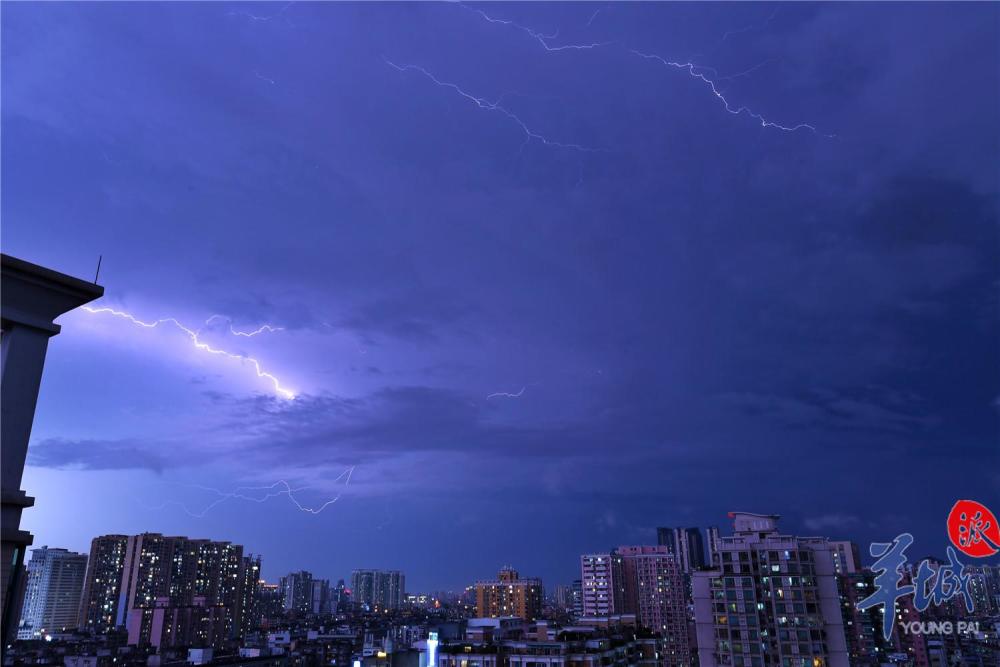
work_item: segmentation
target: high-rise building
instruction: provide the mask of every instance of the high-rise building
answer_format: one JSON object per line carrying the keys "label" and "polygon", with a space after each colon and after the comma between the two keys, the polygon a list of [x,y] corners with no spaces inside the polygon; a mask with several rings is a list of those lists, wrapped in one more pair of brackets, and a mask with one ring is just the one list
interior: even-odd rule
{"label": "high-rise building", "polygon": [[1000,565],[983,566],[983,574],[985,593],[989,600],[989,606],[995,610],[1000,611]]}
{"label": "high-rise building", "polygon": [[21,511],[34,505],[34,499],[20,489],[47,348],[50,338],[60,333],[61,326],[53,321],[61,315],[102,296],[103,287],[3,254],[0,258],[0,331],[2,390],[0,395],[0,523],[3,527],[0,536],[0,646],[14,639],[21,614],[23,596],[26,585],[24,559],[33,539],[30,532],[20,529]]}
{"label": "high-rise building", "polygon": [[671,649],[668,655],[672,664],[687,664],[689,660],[687,624],[687,588],[683,571],[678,557],[663,546],[621,546],[616,549],[616,554],[621,557],[627,602],[624,606],[635,611],[639,624],[663,636]]}
{"label": "high-rise building", "polygon": [[666,545],[654,546],[622,546],[614,551],[621,559],[625,585],[626,608],[634,609],[640,625],[660,635],[663,641],[664,664],[675,666],[691,665],[688,635],[687,610],[687,588],[680,560]]}
{"label": "high-rise building", "polygon": [[371,608],[374,604],[375,590],[375,570],[353,570],[351,577],[351,602],[359,606]]}
{"label": "high-rise building", "polygon": [[603,617],[626,613],[634,613],[634,610],[626,608],[624,595],[625,591],[621,557],[613,553],[599,553],[581,555],[582,615],[588,617]]}
{"label": "high-rise building", "polygon": [[365,570],[354,570],[351,577],[352,602],[371,609],[397,609],[402,606],[405,595],[405,575],[399,571]]}
{"label": "high-rise building", "polygon": [[159,650],[179,647],[192,648],[223,647],[231,637],[231,615],[226,607],[209,604],[204,596],[194,596],[190,602],[174,603],[167,597],[157,598],[152,605],[135,608],[129,612],[128,627],[128,644],[153,647]]}
{"label": "high-rise building", "polygon": [[504,567],[499,572],[496,580],[475,582],[477,616],[485,618],[518,617],[527,620],[535,620],[542,617],[543,601],[543,589],[541,580],[537,578],[521,578],[517,571],[509,567]]}
{"label": "high-rise building", "polygon": [[848,541],[829,541],[834,562],[835,573],[839,575],[856,573],[862,569],[859,548],[856,543]]}
{"label": "high-rise building", "polygon": [[240,592],[240,636],[245,636],[250,632],[260,627],[261,620],[260,611],[257,604],[259,598],[258,591],[261,581],[260,577],[262,560],[260,555],[249,554],[243,557],[243,566],[241,572],[242,584]]}
{"label": "high-rise building", "polygon": [[895,652],[896,648],[893,642],[884,638],[882,627],[882,610],[878,607],[872,607],[862,611],[857,608],[857,604],[875,592],[874,573],[866,570],[853,573],[840,574],[837,578],[849,662],[852,667],[877,667],[887,660],[889,654]]}
{"label": "high-rise building", "polygon": [[719,665],[787,665],[813,667],[848,667],[849,663],[832,549],[825,538],[802,538],[779,534],[777,526],[778,516],[738,512],[729,514],[734,521],[734,536],[718,538],[716,569],[693,573],[692,579],[699,664],[703,667]]}
{"label": "high-rise building", "polygon": [[312,611],[313,578],[311,573],[307,571],[292,572],[279,580],[283,601],[283,607],[286,612],[294,612],[306,615]]}
{"label": "high-rise building", "polygon": [[572,584],[570,585],[559,585],[555,587],[552,599],[556,607],[564,611],[572,613],[574,610],[574,589]]}
{"label": "high-rise building", "polygon": [[244,559],[241,546],[225,542],[164,536],[157,533],[144,533],[136,536],[102,536],[93,541],[81,608],[81,626],[99,632],[128,625],[130,639],[140,643],[153,643],[154,617],[174,614],[169,610],[193,607],[210,609],[214,625],[222,624],[223,630],[211,632],[211,640],[217,643],[243,632],[247,601],[244,595],[248,567],[259,569],[259,559]]}
{"label": "high-rise building", "polygon": [[[166,537],[157,533],[146,533],[129,537],[127,542],[122,583],[122,595],[123,603],[119,607],[115,625],[125,626],[130,610],[140,607],[152,607],[158,598],[169,598],[171,591],[171,575],[174,570],[175,547],[182,547],[183,538],[175,537]],[[191,566],[197,564],[188,559],[184,559],[181,551],[178,556],[182,565]]]}
{"label": "high-rise building", "polygon": [[[936,661],[930,655],[928,642],[939,645],[942,637],[906,632],[901,629],[904,624],[929,620],[935,615],[933,611],[928,618],[915,608],[912,596],[902,596],[895,601],[893,612],[896,618],[895,626],[888,640],[883,633],[883,611],[881,606],[875,606],[863,611],[858,609],[858,603],[875,593],[877,587],[875,582],[876,576],[870,569],[862,568],[856,572],[837,576],[849,663],[853,667],[883,667],[888,664],[922,667],[948,664],[948,660]],[[904,572],[900,585],[911,585],[913,581],[909,572]],[[972,664],[989,664],[985,661]]]}
{"label": "high-rise building", "polygon": [[311,600],[311,611],[314,615],[330,613],[330,588],[329,581],[324,579],[315,579],[312,581]]}
{"label": "high-rise building", "polygon": [[342,605],[346,603],[346,592],[347,588],[344,579],[338,579],[336,586],[331,589],[331,613],[336,613],[340,610]]}
{"label": "high-rise building", "polygon": [[272,620],[280,619],[284,614],[284,601],[279,584],[273,584],[262,581],[258,583],[255,605],[255,617],[260,627],[270,627]]}
{"label": "high-rise building", "polygon": [[657,529],[658,545],[668,547],[671,553],[677,556],[683,572],[688,573],[710,565],[710,561],[706,557],[705,541],[702,532],[699,528],[673,528],[661,527]]}
{"label": "high-rise building", "polygon": [[129,537],[124,535],[105,535],[93,539],[89,556],[83,592],[81,598],[79,621],[80,628],[97,634],[103,634],[118,625],[118,610],[121,603],[122,583]]}
{"label": "high-rise building", "polygon": [[715,526],[707,527],[706,534],[707,536],[706,567],[715,567],[717,558],[716,557],[719,548],[720,536],[719,529]]}
{"label": "high-rise building", "polygon": [[583,587],[582,580],[576,578],[571,585],[571,604],[570,609],[575,619],[583,616]]}
{"label": "high-rise building", "polygon": [[44,547],[33,549],[31,559],[27,565],[26,590],[22,614],[17,633],[17,639],[31,639],[41,637],[46,631],[53,632],[76,627],[79,613],[80,599],[86,570],[87,556],[64,549]]}
{"label": "high-rise building", "polygon": [[[127,626],[130,643],[158,646],[220,646],[229,639],[237,638],[244,629],[243,615],[245,602],[243,590],[248,562],[243,556],[243,547],[226,542],[146,533],[129,538],[124,577],[125,610],[119,609]],[[172,630],[171,619],[179,624]],[[187,623],[201,624],[189,629]]]}
{"label": "high-rise building", "polygon": [[964,572],[969,576],[968,589],[973,599],[974,608],[977,613],[985,616],[997,614],[1000,610],[1000,598],[993,589],[997,577],[995,573],[998,567],[986,565],[974,566],[970,565],[965,567]]}

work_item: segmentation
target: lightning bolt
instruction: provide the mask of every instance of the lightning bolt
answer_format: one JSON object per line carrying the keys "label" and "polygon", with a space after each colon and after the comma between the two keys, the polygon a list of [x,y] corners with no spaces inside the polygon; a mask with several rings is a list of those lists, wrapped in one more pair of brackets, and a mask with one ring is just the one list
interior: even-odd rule
{"label": "lightning bolt", "polygon": [[254,70],[253,73],[256,78],[272,85],[276,84],[275,80],[265,76]]}
{"label": "lightning bolt", "polygon": [[[538,31],[510,20],[492,17],[482,10],[470,7],[463,3],[457,3],[464,9],[477,14],[490,23],[513,27],[525,33],[535,40],[547,51],[551,52],[567,50],[589,50],[613,44],[614,42],[610,41],[581,44],[568,44],[557,46],[553,46],[548,42],[558,37],[558,30],[551,34],[544,34]],[[601,9],[597,9],[587,24],[589,26]]]}
{"label": "lightning bolt", "polygon": [[205,325],[207,326],[218,320],[225,320],[229,326],[230,333],[236,336],[247,337],[252,337],[266,332],[269,333],[284,331],[284,327],[276,327],[266,324],[253,331],[240,331],[233,328],[231,319],[221,315],[215,314],[206,320]]}
{"label": "lightning bolt", "polygon": [[715,68],[704,66],[700,66],[699,69],[712,72],[715,77],[714,81],[733,81],[737,79],[748,75],[775,61],[775,59],[771,59],[769,58],[747,69],[732,75],[722,76],[719,73]]}
{"label": "lightning bolt", "polygon": [[[812,124],[802,123],[790,126],[780,124],[771,120],[745,106],[734,107],[718,89],[714,79],[710,79],[705,73],[715,71],[711,68],[696,65],[690,62],[684,63],[669,61],[658,55],[645,53],[632,49],[631,53],[644,59],[654,60],[662,65],[687,72],[690,76],[703,82],[717,99],[721,101],[726,111],[733,115],[747,115],[760,123],[761,127],[778,129],[787,132],[793,132],[803,129],[809,130],[815,134],[820,134]],[[820,135],[829,138],[834,138],[835,135]]]}
{"label": "lightning bolt", "polygon": [[[155,328],[162,324],[169,324],[186,334],[195,348],[207,353],[245,362],[249,362],[256,372],[257,377],[270,381],[276,393],[287,399],[294,399],[296,395],[293,391],[283,386],[278,378],[272,374],[263,370],[260,362],[252,357],[212,347],[199,338],[199,332],[184,325],[173,317],[164,318],[149,322],[142,321],[127,312],[121,311],[106,307],[95,308],[88,306],[81,306],[82,310],[92,314],[109,314],[129,321],[138,326],[149,329]],[[256,335],[257,331],[246,335]]]}
{"label": "lightning bolt", "polygon": [[418,72],[440,87],[452,90],[481,109],[499,113],[512,121],[521,129],[525,136],[525,141],[522,148],[534,139],[546,146],[573,150],[590,153],[605,152],[601,149],[592,148],[574,143],[565,143],[551,140],[533,130],[518,116],[497,102],[491,102],[484,98],[476,96],[465,91],[456,84],[440,80],[426,69],[416,65],[398,65],[383,57],[384,62],[391,67],[401,72],[414,71]]}
{"label": "lightning bolt", "polygon": [[[228,500],[241,500],[261,504],[273,498],[287,496],[297,510],[307,514],[316,515],[321,513],[340,499],[341,493],[315,507],[306,506],[296,498],[294,494],[311,487],[305,486],[293,488],[286,480],[279,480],[270,485],[264,486],[242,486],[228,492],[217,488],[194,484],[182,484],[185,486],[216,494],[218,498],[199,511],[192,510],[182,502],[174,500],[169,500],[159,505],[146,507],[151,510],[160,510],[170,506],[176,506],[193,518],[203,518],[212,510]],[[353,465],[331,481],[335,483],[344,480],[343,487],[348,487],[355,468]],[[249,495],[245,492],[264,491],[263,495]]]}
{"label": "lightning bolt", "polygon": [[486,399],[488,400],[494,398],[502,397],[507,398],[520,398],[524,393],[527,387],[522,387],[519,391],[515,393],[505,392],[497,392],[487,395]]}
{"label": "lightning bolt", "polygon": [[[273,14],[269,15],[256,15],[252,13],[243,11],[231,11],[226,14],[229,16],[243,16],[255,22],[267,22],[284,14],[286,10],[294,4],[296,0],[293,0],[285,4],[280,10]],[[286,18],[286,22],[291,26],[291,22]]]}
{"label": "lightning bolt", "polygon": [[778,9],[776,8],[760,25],[752,24],[739,29],[728,31],[724,33],[720,41],[725,41],[731,36],[748,32],[757,29],[762,29],[768,26],[778,13]]}
{"label": "lightning bolt", "polygon": [[[794,132],[800,130],[808,130],[816,134],[820,134],[813,125],[806,123],[799,123],[795,125],[785,125],[769,120],[762,115],[745,106],[733,106],[716,85],[716,80],[730,80],[749,74],[767,63],[762,63],[746,71],[731,77],[712,79],[706,76],[706,72],[717,72],[712,68],[696,65],[690,62],[682,63],[667,60],[657,55],[644,53],[633,49],[629,52],[642,58],[655,60],[666,66],[685,71],[692,77],[703,82],[717,99],[721,101],[726,111],[733,115],[746,115],[760,123],[763,128],[772,128],[788,132]],[[490,23],[513,27],[531,36],[547,51],[556,51],[569,49],[582,50],[612,45],[612,41],[587,44],[566,45],[555,47],[548,42],[557,36],[558,32],[548,35],[510,20],[494,18],[481,10],[469,7],[459,2],[458,4],[468,11],[477,14]],[[723,41],[730,35],[753,29],[758,26],[749,26],[747,28],[728,32],[723,37]],[[760,27],[765,27],[774,17],[778,10],[774,11]],[[836,135],[820,135],[829,139]],[[591,16],[591,23],[597,13]]]}

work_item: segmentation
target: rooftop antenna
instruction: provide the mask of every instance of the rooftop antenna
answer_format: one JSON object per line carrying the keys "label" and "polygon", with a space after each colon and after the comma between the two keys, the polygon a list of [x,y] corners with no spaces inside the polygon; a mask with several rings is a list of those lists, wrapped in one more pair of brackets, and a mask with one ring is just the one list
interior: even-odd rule
{"label": "rooftop antenna", "polygon": [[95,274],[94,284],[96,285],[98,281],[99,274],[101,266],[103,255],[99,255],[99,258],[96,271]]}

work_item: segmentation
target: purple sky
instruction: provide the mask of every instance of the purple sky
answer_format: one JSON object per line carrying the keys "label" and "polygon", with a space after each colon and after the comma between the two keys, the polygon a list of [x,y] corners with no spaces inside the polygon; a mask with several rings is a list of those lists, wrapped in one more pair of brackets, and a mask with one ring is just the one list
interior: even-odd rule
{"label": "purple sky", "polygon": [[213,349],[254,358],[275,381],[258,377],[252,363],[199,349],[170,321],[149,329],[107,312],[69,314],[51,345],[23,488],[39,499],[23,520],[40,544],[86,549],[95,534],[146,530],[234,540],[263,555],[268,579],[300,567],[337,579],[356,567],[401,567],[412,591],[464,585],[508,563],[553,585],[573,579],[581,552],[655,540],[655,525],[725,525],[727,510],[783,513],[788,531],[870,541],[911,530],[925,553],[943,553],[946,512],[957,498],[1000,499],[998,157],[1000,150],[997,50],[1000,4],[885,4],[298,4],[18,3],[5,5],[2,31],[3,251],[87,279],[103,254],[104,306],[146,321],[174,317]]}

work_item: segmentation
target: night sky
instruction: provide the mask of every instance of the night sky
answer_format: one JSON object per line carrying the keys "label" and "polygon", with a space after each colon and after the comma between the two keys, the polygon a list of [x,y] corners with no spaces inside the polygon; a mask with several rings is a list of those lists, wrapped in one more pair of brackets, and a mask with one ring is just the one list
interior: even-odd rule
{"label": "night sky", "polygon": [[915,533],[914,557],[945,551],[945,514],[959,497],[1000,505],[1000,236],[998,232],[1000,5],[992,4],[297,4],[4,3],[2,28],[3,252],[90,280],[102,254],[103,306],[148,322],[173,317],[211,348],[256,359],[268,377],[259,378],[252,363],[201,350],[171,321],[149,329],[108,311],[68,313],[50,347],[23,486],[38,501],[22,520],[37,544],[86,550],[95,534],[150,531],[233,540],[262,555],[267,579],[301,567],[334,580],[362,567],[403,568],[410,592],[465,585],[507,563],[552,585],[579,577],[579,553],[654,541],[656,525],[726,525],[729,509],[781,514],[787,532],[869,541]]}

